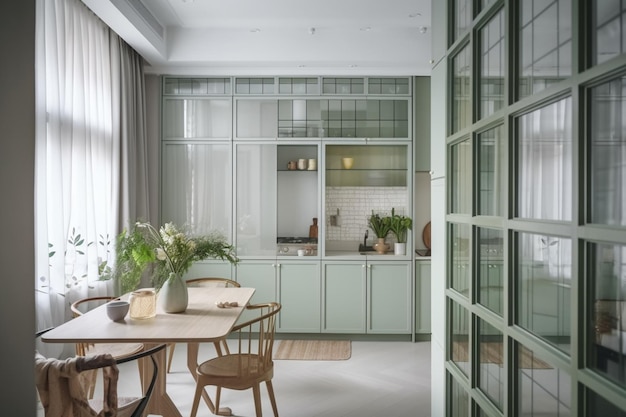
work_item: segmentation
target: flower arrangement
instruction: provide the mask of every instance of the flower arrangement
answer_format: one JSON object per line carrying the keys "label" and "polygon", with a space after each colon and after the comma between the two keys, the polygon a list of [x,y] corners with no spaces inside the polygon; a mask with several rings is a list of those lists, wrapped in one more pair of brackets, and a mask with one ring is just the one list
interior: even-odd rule
{"label": "flower arrangement", "polygon": [[137,222],[129,232],[125,230],[118,236],[117,245],[116,277],[121,281],[121,292],[125,293],[134,290],[140,282],[142,274],[148,266],[153,266],[152,282],[156,290],[160,289],[171,273],[182,275],[190,268],[193,262],[209,258],[226,260],[234,264],[239,261],[234,252],[234,246],[227,243],[224,236],[216,232],[210,234],[206,236],[192,236],[183,232],[174,223],[167,223],[158,230],[148,222]]}
{"label": "flower arrangement", "polygon": [[390,225],[391,227],[391,218],[386,216],[380,216],[379,214],[375,214],[372,210],[372,214],[368,220],[368,225],[374,232],[377,238],[386,238],[391,230]]}
{"label": "flower arrangement", "polygon": [[390,219],[390,228],[391,232],[395,235],[398,243],[406,243],[407,239],[407,231],[412,228],[412,219],[409,217],[395,214],[395,210],[396,209],[392,208],[392,213]]}

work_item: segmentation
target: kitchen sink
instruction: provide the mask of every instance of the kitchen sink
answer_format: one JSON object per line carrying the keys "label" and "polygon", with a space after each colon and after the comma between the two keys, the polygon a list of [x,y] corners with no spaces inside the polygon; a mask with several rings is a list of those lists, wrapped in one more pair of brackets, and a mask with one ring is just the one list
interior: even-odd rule
{"label": "kitchen sink", "polygon": [[375,249],[371,246],[366,246],[362,244],[359,244],[359,248],[358,250],[361,254],[365,254],[367,252],[373,252],[374,250]]}

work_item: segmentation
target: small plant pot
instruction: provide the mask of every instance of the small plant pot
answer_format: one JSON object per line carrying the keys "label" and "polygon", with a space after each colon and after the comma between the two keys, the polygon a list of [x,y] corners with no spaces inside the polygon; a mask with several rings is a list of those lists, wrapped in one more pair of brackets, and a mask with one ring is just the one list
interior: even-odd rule
{"label": "small plant pot", "polygon": [[384,238],[378,238],[378,242],[372,246],[377,253],[381,254],[385,254],[389,249],[389,245],[386,244]]}
{"label": "small plant pot", "polygon": [[394,254],[397,255],[405,255],[406,253],[406,243],[394,243]]}

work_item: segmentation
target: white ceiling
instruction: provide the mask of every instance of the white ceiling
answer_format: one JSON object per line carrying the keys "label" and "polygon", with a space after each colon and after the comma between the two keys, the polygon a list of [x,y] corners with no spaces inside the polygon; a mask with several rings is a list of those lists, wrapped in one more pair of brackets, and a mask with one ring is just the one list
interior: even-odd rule
{"label": "white ceiling", "polygon": [[431,0],[146,0],[83,0],[94,12],[143,56],[149,64],[145,71],[152,73],[207,75],[430,75],[431,39],[430,33]]}

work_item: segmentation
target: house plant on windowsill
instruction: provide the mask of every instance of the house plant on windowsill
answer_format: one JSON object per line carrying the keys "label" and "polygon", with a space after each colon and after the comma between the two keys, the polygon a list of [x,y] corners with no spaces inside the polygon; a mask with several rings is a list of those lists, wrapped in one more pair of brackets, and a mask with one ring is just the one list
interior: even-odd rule
{"label": "house plant on windowsill", "polygon": [[377,252],[381,254],[385,254],[389,249],[389,245],[385,244],[385,239],[391,231],[390,226],[390,217],[384,216],[380,216],[379,214],[375,214],[372,210],[372,214],[368,220],[368,225],[373,231],[378,239],[378,242],[373,245],[373,247]]}
{"label": "house plant on windowsill", "polygon": [[218,233],[213,233],[206,236],[193,236],[180,231],[178,227],[172,223],[167,223],[158,230],[148,222],[137,222],[130,231],[123,231],[118,238],[117,249],[116,277],[120,280],[122,293],[134,290],[138,284],[143,273],[148,267],[152,266],[152,282],[158,294],[158,302],[166,313],[177,313],[186,311],[188,301],[186,285],[181,276],[190,268],[193,262],[209,258],[227,260],[234,264],[239,261],[234,252],[234,247],[226,242],[225,237]]}
{"label": "house plant on windowsill", "polygon": [[397,241],[394,245],[394,255],[405,255],[406,253],[407,231],[412,229],[412,219],[409,217],[395,214],[395,210],[396,209],[392,208],[392,214],[390,218],[390,227],[391,231],[395,236]]}

